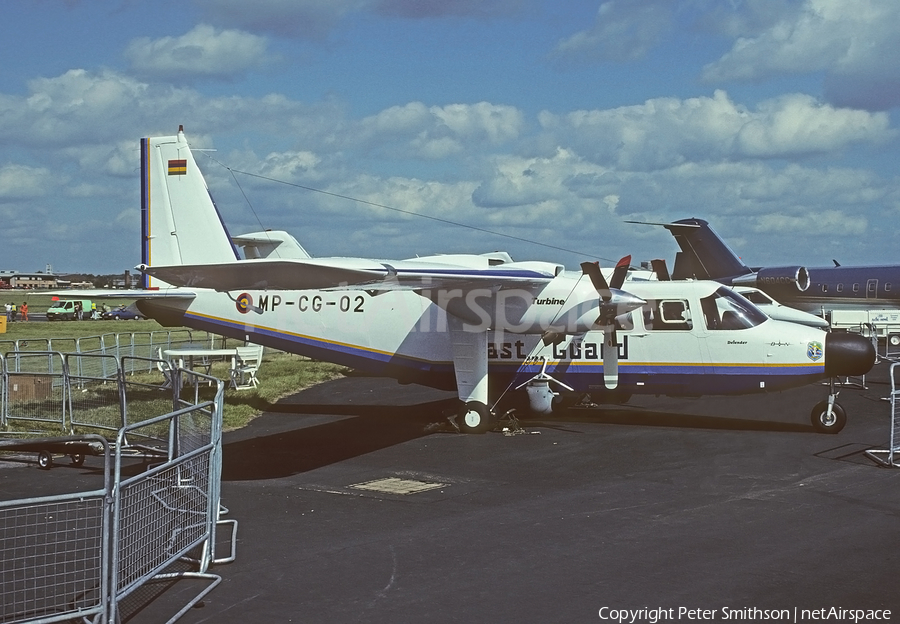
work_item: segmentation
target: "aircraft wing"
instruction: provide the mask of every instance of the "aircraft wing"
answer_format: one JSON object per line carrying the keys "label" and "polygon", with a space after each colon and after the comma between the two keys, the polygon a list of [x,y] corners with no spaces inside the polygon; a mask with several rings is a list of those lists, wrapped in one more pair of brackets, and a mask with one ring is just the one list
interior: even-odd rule
{"label": "aircraft wing", "polygon": [[509,285],[527,287],[547,283],[555,276],[552,272],[533,267],[504,265],[480,268],[405,260],[397,261],[385,261],[351,258],[317,258],[315,259],[249,260],[220,264],[157,266],[140,265],[137,269],[169,284],[182,287],[205,288],[223,291],[254,289],[289,290],[330,289],[387,290],[415,290],[431,288],[458,287],[469,284],[498,286]]}
{"label": "aircraft wing", "polygon": [[88,298],[92,299],[113,298],[129,299],[168,298],[192,299],[196,297],[196,292],[181,288],[168,288],[155,290],[133,289],[72,289],[51,291],[47,290],[40,290],[30,291],[25,294],[48,295],[69,298]]}

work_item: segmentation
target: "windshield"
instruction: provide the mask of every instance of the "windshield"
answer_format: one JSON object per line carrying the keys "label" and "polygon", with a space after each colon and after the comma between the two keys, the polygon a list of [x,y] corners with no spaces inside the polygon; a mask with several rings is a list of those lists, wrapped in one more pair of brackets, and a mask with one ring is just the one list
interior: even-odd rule
{"label": "windshield", "polygon": [[764,293],[760,291],[752,290],[754,291],[747,291],[739,293],[742,296],[754,304],[770,305],[774,303],[774,300]]}
{"label": "windshield", "polygon": [[701,304],[707,328],[711,330],[736,330],[745,329],[756,326],[769,318],[752,303],[727,287],[722,287],[708,297],[701,299]]}

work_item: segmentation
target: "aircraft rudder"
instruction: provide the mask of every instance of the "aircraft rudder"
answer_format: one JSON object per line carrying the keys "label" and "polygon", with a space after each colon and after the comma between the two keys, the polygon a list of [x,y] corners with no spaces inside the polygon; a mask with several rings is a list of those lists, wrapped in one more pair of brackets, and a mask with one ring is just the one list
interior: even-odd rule
{"label": "aircraft rudder", "polygon": [[233,262],[239,257],[210,194],[204,178],[194,158],[183,131],[181,127],[176,136],[141,138],[142,263],[149,265],[165,265]]}

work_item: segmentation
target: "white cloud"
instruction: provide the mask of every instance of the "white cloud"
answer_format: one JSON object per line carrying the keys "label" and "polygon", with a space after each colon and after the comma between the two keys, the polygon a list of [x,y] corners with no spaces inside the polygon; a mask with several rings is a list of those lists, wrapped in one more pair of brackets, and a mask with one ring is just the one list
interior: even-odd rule
{"label": "white cloud", "polygon": [[299,139],[325,131],[332,132],[342,112],[327,103],[309,106],[276,94],[259,97],[208,97],[193,89],[153,85],[110,70],[91,72],[81,69],[72,69],[59,76],[32,80],[29,84],[29,94],[24,96],[0,95],[0,134],[8,140],[31,146],[38,145],[60,147],[115,144],[127,137],[139,137],[154,133],[159,136],[173,133],[181,123],[196,137],[201,129],[220,132],[239,126],[278,137],[295,133]]}
{"label": "white cloud", "polygon": [[8,202],[41,197],[47,194],[54,185],[54,179],[49,170],[45,168],[38,168],[15,164],[9,164],[0,167],[0,202]]}
{"label": "white cloud", "polygon": [[552,157],[544,157],[526,158],[513,156],[498,156],[493,159],[494,170],[491,176],[483,182],[473,193],[473,200],[476,205],[495,208],[516,207],[545,203],[554,200],[565,199],[571,195],[568,181],[578,176],[589,176],[595,182],[605,173],[605,169],[584,161],[568,150],[559,149]]}
{"label": "white cloud", "polygon": [[640,105],[603,110],[577,111],[563,115],[542,112],[539,118],[546,133],[543,142],[567,145],[592,161],[627,170],[647,170],[671,167],[685,162],[716,161],[725,159],[770,158],[832,153],[859,142],[878,143],[894,135],[887,114],[835,108],[803,95],[790,95],[763,102],[753,111],[731,101],[724,91],[716,91],[712,98],[704,97],[681,100],[674,98],[651,99]]}
{"label": "white cloud", "polygon": [[429,159],[445,158],[460,153],[473,145],[494,147],[518,138],[524,126],[524,115],[514,107],[481,102],[474,104],[456,104],[428,107],[420,102],[413,102],[400,106],[394,106],[361,120],[357,127],[353,128],[348,139],[352,141],[363,141],[375,149],[386,150],[405,157],[413,156]]}
{"label": "white cloud", "polygon": [[266,40],[262,37],[235,30],[218,30],[206,24],[200,24],[187,33],[179,37],[165,37],[153,40],[146,37],[136,39],[131,42],[125,52],[133,70],[141,75],[177,81],[195,77],[225,79],[242,74],[248,70],[263,65],[269,60],[266,53]]}
{"label": "white cloud", "polygon": [[644,57],[651,48],[658,44],[662,35],[671,28],[673,3],[668,0],[610,0],[600,5],[595,21],[588,29],[575,33],[557,44],[551,55],[557,61],[585,60],[604,61],[633,61]]}
{"label": "white cloud", "polygon": [[834,103],[873,109],[885,109],[900,103],[900,89],[896,85],[900,77],[900,31],[896,26],[900,18],[900,4],[893,0],[805,0],[800,10],[783,14],[777,22],[760,32],[738,38],[729,52],[703,69],[703,78],[709,82],[728,80],[757,81],[780,75],[801,74],[822,71],[827,72],[826,91]]}
{"label": "white cloud", "polygon": [[877,144],[895,134],[890,128],[890,119],[886,113],[870,113],[862,110],[840,109],[817,102],[811,96],[792,94],[761,103],[752,118],[743,124],[736,138],[735,153],[751,157],[769,157],[834,152],[854,143],[863,142]]}

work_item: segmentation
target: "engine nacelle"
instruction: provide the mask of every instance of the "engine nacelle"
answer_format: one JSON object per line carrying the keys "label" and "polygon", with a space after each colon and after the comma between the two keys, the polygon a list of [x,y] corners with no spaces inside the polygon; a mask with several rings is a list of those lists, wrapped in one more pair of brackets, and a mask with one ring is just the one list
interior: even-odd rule
{"label": "engine nacelle", "polygon": [[549,379],[536,378],[529,381],[525,388],[529,399],[529,406],[533,413],[538,414],[548,415],[552,413],[552,409],[553,399],[559,395],[549,387]]}
{"label": "engine nacelle", "polygon": [[736,278],[732,280],[732,285],[756,287],[767,292],[778,291],[806,291],[811,283],[806,267],[800,266],[790,266],[788,267],[771,267],[763,268],[756,272]]}

